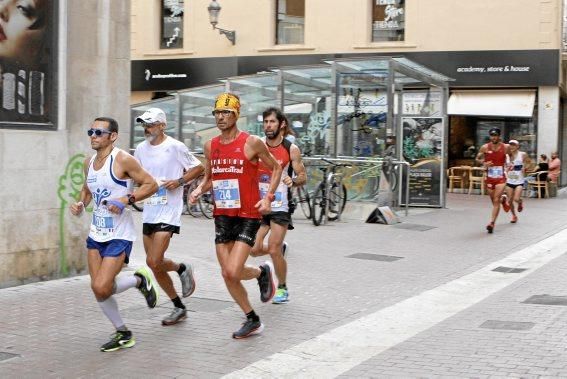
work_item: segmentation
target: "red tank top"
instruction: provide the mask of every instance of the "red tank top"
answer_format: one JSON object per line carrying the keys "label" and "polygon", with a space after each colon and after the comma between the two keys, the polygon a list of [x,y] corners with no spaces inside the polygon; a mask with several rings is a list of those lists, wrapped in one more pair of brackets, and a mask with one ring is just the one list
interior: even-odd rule
{"label": "red tank top", "polygon": [[492,166],[487,168],[487,174],[488,178],[500,178],[505,177],[504,171],[504,167],[506,162],[506,149],[504,144],[500,143],[498,146],[498,150],[492,150],[491,147],[493,147],[492,143],[486,144],[485,162],[492,161]]}
{"label": "red tank top", "polygon": [[[288,187],[283,183],[283,179],[287,174],[288,166],[290,163],[290,155],[285,146],[282,143],[274,147],[267,145],[270,152],[283,169],[281,178],[275,193],[275,199],[272,203],[272,212],[282,211],[287,212],[288,210]],[[262,197],[268,190],[269,184],[271,180],[272,171],[260,160],[258,169],[260,190]]]}
{"label": "red tank top", "polygon": [[225,215],[227,216],[249,218],[262,218],[255,206],[260,199],[258,184],[258,164],[253,163],[246,158],[244,151],[244,147],[249,134],[241,131],[235,140],[227,145],[220,142],[220,136],[214,137],[211,141],[211,148],[210,163],[212,175],[214,199],[215,201],[214,216]]}

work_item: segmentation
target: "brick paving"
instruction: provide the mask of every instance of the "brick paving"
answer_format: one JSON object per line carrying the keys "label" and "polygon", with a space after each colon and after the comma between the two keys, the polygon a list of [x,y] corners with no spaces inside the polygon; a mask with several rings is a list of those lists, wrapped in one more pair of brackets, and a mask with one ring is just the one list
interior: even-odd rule
{"label": "brick paving", "polygon": [[[262,335],[243,341],[234,341],[229,337],[245,319],[226,291],[214,253],[212,221],[184,216],[181,235],[173,238],[168,254],[174,259],[192,262],[196,267],[197,291],[186,303],[191,312],[186,322],[170,327],[161,327],[160,320],[172,307],[163,292],[156,310],[147,309],[142,296],[134,289],[116,296],[124,319],[136,338],[136,347],[112,353],[102,353],[97,350],[112,332],[112,326],[102,314],[90,290],[88,275],[0,289],[0,377],[31,377],[150,377],[155,378],[198,377],[213,378],[225,375],[347,323],[459,278],[566,228],[567,199],[529,199],[517,225],[508,224],[508,215],[502,214],[494,234],[488,236],[484,229],[489,214],[488,199],[473,195],[450,195],[447,209],[414,209],[403,223],[435,227],[424,232],[366,223],[354,218],[315,228],[308,220],[296,219],[296,229],[287,235],[292,251],[288,256],[290,303],[286,305],[261,304],[256,281],[245,283],[253,305],[267,327]],[[521,303],[533,295],[567,296],[567,257],[561,256],[549,264],[471,307],[347,371],[340,377],[567,377],[565,306]],[[480,328],[488,320],[534,323],[529,330],[505,330]],[[403,257],[393,262],[363,260],[346,257],[355,253],[368,253]],[[130,266],[124,272],[131,272],[144,262],[143,248],[139,240],[135,246]],[[12,358],[3,360],[3,353],[15,354]],[[278,377],[276,371],[265,375]],[[249,262],[261,263],[256,257]]]}

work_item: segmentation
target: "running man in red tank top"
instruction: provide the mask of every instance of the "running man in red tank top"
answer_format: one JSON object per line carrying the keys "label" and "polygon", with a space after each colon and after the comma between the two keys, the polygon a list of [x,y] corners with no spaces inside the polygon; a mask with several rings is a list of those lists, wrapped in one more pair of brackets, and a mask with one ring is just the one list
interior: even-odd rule
{"label": "running man in red tank top", "polygon": [[504,211],[508,212],[510,208],[506,196],[504,192],[506,184],[506,176],[505,172],[506,158],[508,151],[508,145],[504,144],[500,139],[501,131],[497,128],[493,128],[489,130],[490,142],[483,145],[480,149],[476,159],[478,163],[483,164],[486,170],[486,177],[485,182],[492,205],[491,220],[486,227],[488,233],[493,233],[495,223],[499,213],[500,205],[502,205]]}
{"label": "running man in red tank top", "polygon": [[[269,302],[275,294],[276,286],[273,265],[268,261],[258,267],[244,265],[254,244],[262,215],[271,213],[271,203],[275,198],[275,193],[281,178],[282,169],[261,139],[239,130],[236,124],[240,109],[240,100],[235,94],[223,93],[217,97],[213,114],[221,134],[206,142],[204,148],[205,158],[205,179],[190,195],[190,200],[193,204],[201,194],[212,189],[214,201],[215,243],[217,256],[228,291],[246,315],[247,320],[238,331],[233,333],[233,338],[239,339],[260,333],[263,329],[263,325],[251,305],[241,280],[257,279],[260,289],[261,302]],[[265,197],[260,199],[258,173],[259,159],[273,172]]]}

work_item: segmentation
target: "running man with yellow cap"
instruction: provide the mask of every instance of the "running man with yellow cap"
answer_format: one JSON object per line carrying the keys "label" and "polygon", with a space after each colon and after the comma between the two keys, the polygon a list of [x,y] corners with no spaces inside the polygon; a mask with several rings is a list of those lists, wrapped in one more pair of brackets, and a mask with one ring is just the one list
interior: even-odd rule
{"label": "running man with yellow cap", "polygon": [[[262,302],[268,302],[274,297],[276,286],[273,266],[270,260],[258,267],[244,265],[255,242],[257,232],[260,226],[261,215],[271,213],[271,203],[275,198],[275,193],[280,181],[282,169],[265,144],[260,138],[239,130],[236,124],[240,110],[240,100],[235,94],[223,93],[216,98],[213,114],[218,128],[222,134],[206,142],[204,148],[205,158],[205,179],[190,195],[190,201],[194,203],[201,194],[213,189],[214,199],[215,240],[217,258],[221,267],[224,280],[230,294],[246,315],[246,321],[239,330],[233,333],[233,338],[239,339],[260,333],[264,327],[251,305],[246,290],[240,281],[257,278]],[[260,198],[258,171],[259,160],[273,172],[265,198]]]}

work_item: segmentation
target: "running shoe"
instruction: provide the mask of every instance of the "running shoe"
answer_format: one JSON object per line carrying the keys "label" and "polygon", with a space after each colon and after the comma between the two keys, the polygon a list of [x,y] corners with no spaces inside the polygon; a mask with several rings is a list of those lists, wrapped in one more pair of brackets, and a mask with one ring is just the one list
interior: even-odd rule
{"label": "running shoe", "polygon": [[182,297],[189,297],[195,291],[196,285],[193,266],[190,263],[185,264],[186,269],[182,273],[180,276],[182,287]]}
{"label": "running shoe", "polygon": [[272,301],[273,304],[283,304],[288,302],[289,301],[289,297],[288,290],[284,288],[278,288],[274,297]]}
{"label": "running shoe", "polygon": [[177,323],[186,319],[187,317],[187,310],[182,308],[174,307],[173,311],[167,316],[162,320],[162,325],[166,326],[173,325]]}
{"label": "running shoe", "polygon": [[253,335],[260,334],[264,329],[264,325],[259,321],[246,320],[248,321],[244,322],[239,330],[233,333],[232,337],[236,339],[241,339],[246,338]]}
{"label": "running shoe", "polygon": [[262,302],[266,302],[270,301],[273,297],[276,289],[276,285],[273,274],[274,270],[272,263],[269,261],[267,261],[259,267],[263,268],[261,275],[258,278],[258,283],[260,290],[260,296]]}
{"label": "running shoe", "polygon": [[285,259],[286,254],[289,252],[289,244],[287,242],[283,242],[282,249],[282,255]]}
{"label": "running shoe", "polygon": [[501,197],[501,201],[502,207],[505,212],[509,212],[510,208],[510,204],[509,206],[507,195],[502,195]]}
{"label": "running shoe", "polygon": [[489,223],[486,227],[486,231],[487,229],[488,233],[493,233],[494,227],[494,222]]}
{"label": "running shoe", "polygon": [[133,336],[131,331],[118,331],[112,335],[110,341],[101,346],[100,350],[103,352],[110,352],[115,351],[119,349],[129,348],[135,346],[135,340]]}
{"label": "running shoe", "polygon": [[514,215],[514,217],[513,215],[510,222],[513,223],[517,223],[518,219],[517,216]]}
{"label": "running shoe", "polygon": [[154,308],[157,304],[158,299],[159,295],[154,282],[151,274],[146,267],[142,267],[135,271],[134,275],[138,276],[141,280],[141,284],[138,288],[145,298],[147,302],[149,308]]}
{"label": "running shoe", "polygon": [[523,205],[523,201],[520,200],[518,204],[518,212],[522,212],[524,208]]}

